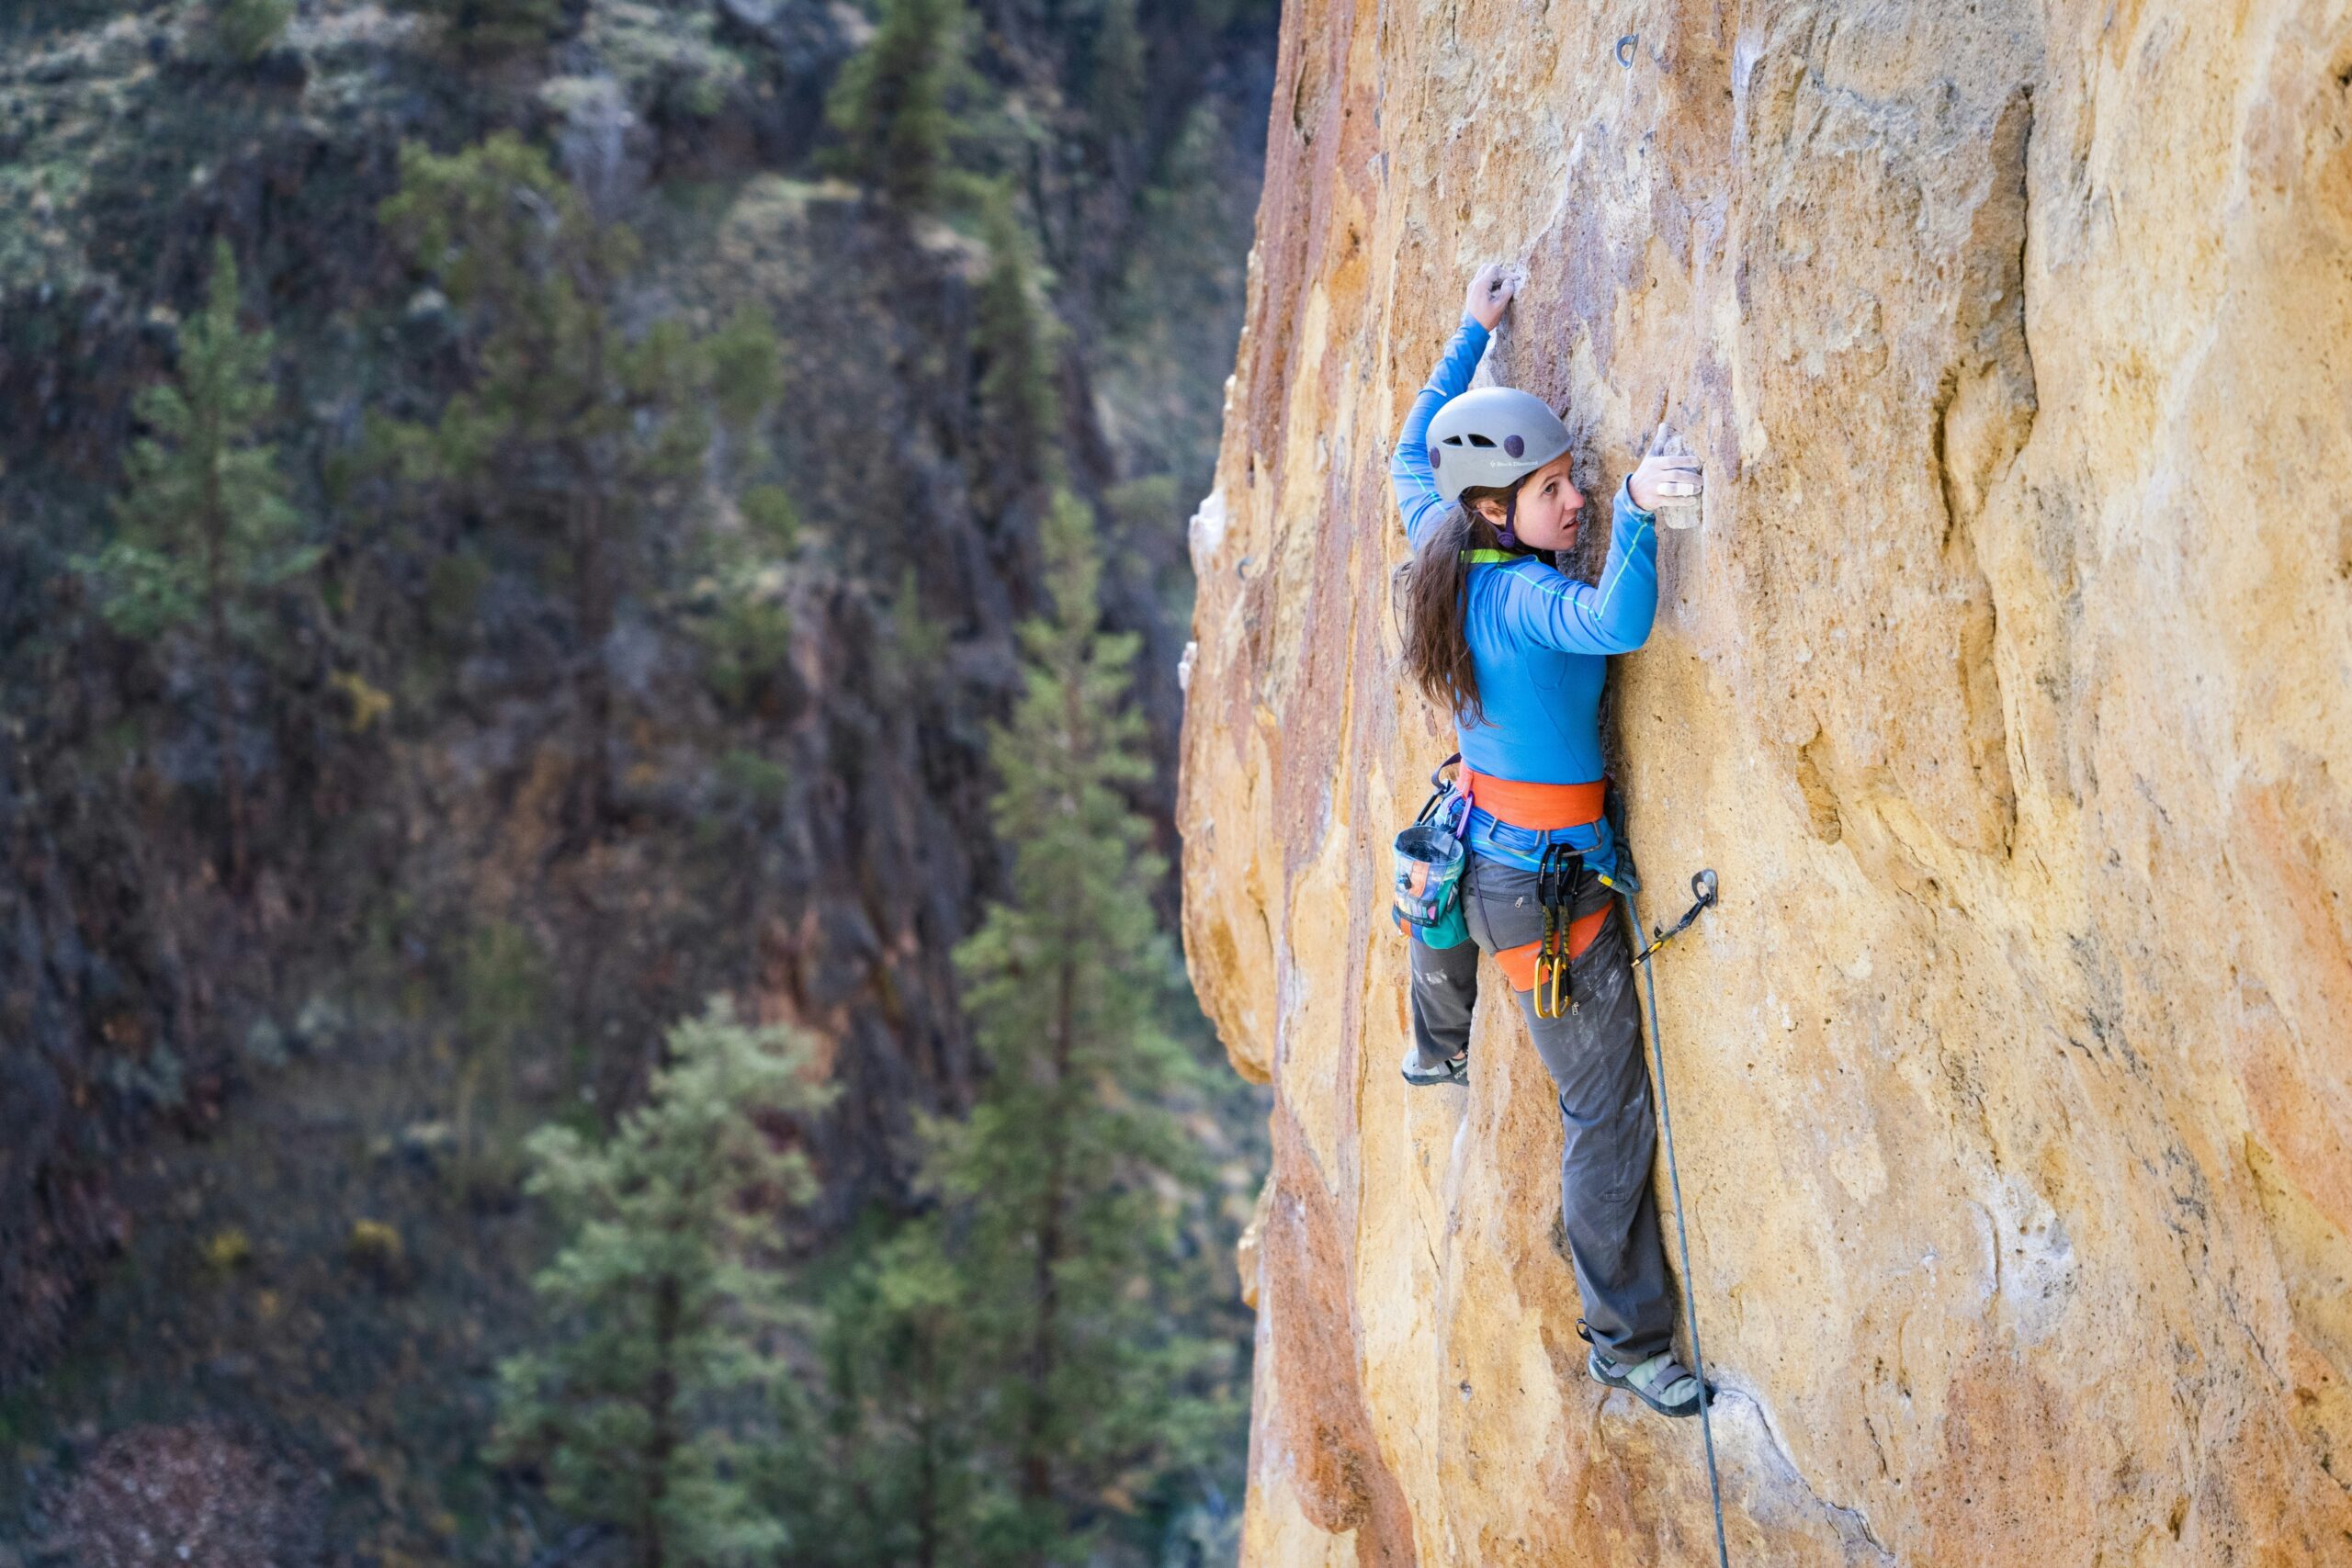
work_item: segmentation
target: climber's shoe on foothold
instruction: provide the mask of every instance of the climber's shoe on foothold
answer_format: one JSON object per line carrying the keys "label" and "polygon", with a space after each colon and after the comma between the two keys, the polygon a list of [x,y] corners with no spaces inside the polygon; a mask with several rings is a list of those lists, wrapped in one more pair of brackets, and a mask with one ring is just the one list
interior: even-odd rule
{"label": "climber's shoe on foothold", "polygon": [[1403,1060],[1400,1070],[1407,1082],[1416,1087],[1426,1087],[1449,1084],[1467,1085],[1467,1050],[1449,1059],[1445,1070],[1434,1074],[1419,1073],[1414,1071],[1419,1055],[1416,1049],[1408,1047]]}
{"label": "climber's shoe on foothold", "polygon": [[1628,1366],[1614,1362],[1596,1348],[1589,1355],[1589,1370],[1597,1382],[1628,1391],[1661,1415],[1679,1418],[1698,1414],[1701,1407],[1700,1382],[1679,1364],[1671,1351],[1662,1352],[1636,1365]]}

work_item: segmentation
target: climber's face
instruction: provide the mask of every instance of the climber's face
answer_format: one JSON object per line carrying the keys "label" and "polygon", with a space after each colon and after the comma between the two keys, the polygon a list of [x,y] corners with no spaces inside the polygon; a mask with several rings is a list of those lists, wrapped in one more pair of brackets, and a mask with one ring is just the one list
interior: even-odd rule
{"label": "climber's face", "polygon": [[[1519,491],[1514,529],[1521,543],[1539,550],[1566,550],[1576,544],[1585,498],[1570,480],[1571,458],[1564,454],[1532,475]],[[1481,511],[1498,528],[1506,519],[1502,502],[1489,499],[1480,501]]]}

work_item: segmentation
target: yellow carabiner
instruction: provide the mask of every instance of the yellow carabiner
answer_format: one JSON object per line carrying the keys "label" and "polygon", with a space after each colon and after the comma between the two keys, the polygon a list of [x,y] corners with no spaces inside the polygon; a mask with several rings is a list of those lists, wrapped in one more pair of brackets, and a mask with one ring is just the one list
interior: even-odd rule
{"label": "yellow carabiner", "polygon": [[1538,866],[1538,897],[1544,911],[1544,935],[1539,946],[1534,1010],[1538,1019],[1555,1020],[1563,1016],[1561,1005],[1564,990],[1572,993],[1566,967],[1571,922],[1562,908],[1572,890],[1560,885],[1569,880],[1562,845],[1553,844],[1546,846]]}
{"label": "yellow carabiner", "polygon": [[1553,954],[1553,916],[1548,905],[1545,909],[1545,931],[1538,951],[1533,1003],[1535,1014],[1539,1019],[1549,1020],[1558,1017],[1556,1003],[1556,967]]}

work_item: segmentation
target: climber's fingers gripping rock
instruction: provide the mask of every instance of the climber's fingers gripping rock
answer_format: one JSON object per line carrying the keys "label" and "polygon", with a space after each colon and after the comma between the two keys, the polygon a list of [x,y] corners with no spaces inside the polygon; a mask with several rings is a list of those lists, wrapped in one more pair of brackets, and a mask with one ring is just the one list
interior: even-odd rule
{"label": "climber's fingers gripping rock", "polygon": [[1491,332],[1503,314],[1518,287],[1516,277],[1500,263],[1488,263],[1478,268],[1466,289],[1464,305],[1464,312],[1474,317]]}
{"label": "climber's fingers gripping rock", "polygon": [[1650,450],[1627,481],[1633,503],[1645,511],[1655,511],[1660,501],[1696,498],[1701,494],[1703,479],[1701,458],[1688,452],[1685,443],[1662,422],[1650,444]]}

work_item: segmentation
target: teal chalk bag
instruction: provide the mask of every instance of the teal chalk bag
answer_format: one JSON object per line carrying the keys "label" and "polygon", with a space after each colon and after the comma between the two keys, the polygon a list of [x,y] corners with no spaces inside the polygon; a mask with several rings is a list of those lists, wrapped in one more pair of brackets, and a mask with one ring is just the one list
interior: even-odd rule
{"label": "teal chalk bag", "polygon": [[1467,806],[1440,781],[1445,768],[1459,760],[1457,755],[1432,773],[1433,793],[1414,822],[1395,837],[1392,916],[1400,930],[1417,931],[1423,944],[1433,949],[1451,949],[1469,940],[1459,887],[1467,859],[1458,832]]}

